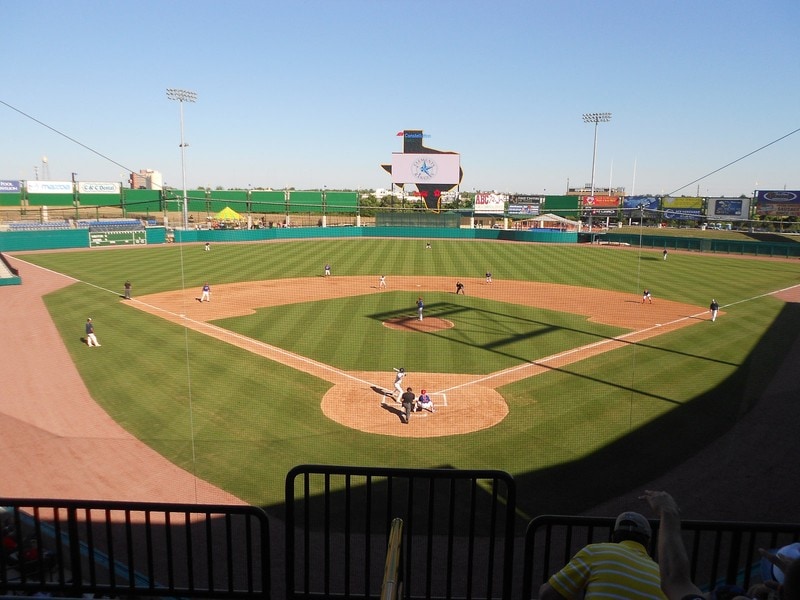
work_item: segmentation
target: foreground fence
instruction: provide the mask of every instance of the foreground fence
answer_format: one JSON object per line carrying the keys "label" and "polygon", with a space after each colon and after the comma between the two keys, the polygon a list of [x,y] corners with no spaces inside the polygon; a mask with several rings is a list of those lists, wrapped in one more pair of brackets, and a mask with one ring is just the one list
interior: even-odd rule
{"label": "foreground fence", "polygon": [[[746,589],[753,583],[760,580],[758,569],[760,562],[758,548],[775,549],[800,539],[800,524],[783,524],[699,521],[683,521],[684,544],[689,556],[692,579],[700,589],[709,590],[720,584],[736,584]],[[615,517],[540,516],[531,521],[526,532],[524,558],[522,600],[528,600],[536,597],[539,587],[549,576],[563,567],[577,551],[587,544],[611,541]],[[657,559],[658,521],[654,520],[650,522],[654,533],[649,550],[651,555]]]}
{"label": "foreground fence", "polygon": [[0,499],[2,505],[3,550],[0,554],[0,593],[39,593],[75,597],[91,594],[107,597],[131,596],[213,598],[270,598],[269,528],[266,514],[258,508],[243,506]]}
{"label": "foreground fence", "polygon": [[507,598],[511,596],[516,488],[512,477],[505,472],[444,469],[401,469],[321,466],[298,466],[286,476],[286,596],[295,600],[308,600],[312,598],[376,598],[380,593],[392,520],[403,519],[402,568],[402,598]]}
{"label": "foreground fence", "polygon": [[[293,468],[286,477],[284,556],[272,564],[270,554],[270,529],[266,514],[258,508],[244,506],[15,499],[0,499],[3,542],[0,554],[0,596],[41,593],[76,598],[90,594],[107,597],[224,598],[286,598],[290,600],[507,599],[532,600],[543,583],[587,543],[610,541],[615,517],[540,516],[528,522],[516,515],[516,482],[505,472],[487,470],[403,469],[306,465]],[[747,523],[684,521],[683,531],[694,583],[707,590],[725,582],[746,587],[760,580],[758,547],[775,549],[800,540],[800,524]],[[655,535],[649,552],[656,558],[658,523],[652,522]]]}

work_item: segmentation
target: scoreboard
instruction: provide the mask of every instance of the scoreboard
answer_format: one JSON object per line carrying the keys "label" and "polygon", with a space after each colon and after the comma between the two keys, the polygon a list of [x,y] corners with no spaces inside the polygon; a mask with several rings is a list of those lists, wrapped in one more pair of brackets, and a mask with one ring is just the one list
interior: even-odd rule
{"label": "scoreboard", "polygon": [[138,230],[101,230],[89,231],[89,243],[90,247],[103,246],[113,246],[136,245],[147,244],[146,232],[143,228]]}

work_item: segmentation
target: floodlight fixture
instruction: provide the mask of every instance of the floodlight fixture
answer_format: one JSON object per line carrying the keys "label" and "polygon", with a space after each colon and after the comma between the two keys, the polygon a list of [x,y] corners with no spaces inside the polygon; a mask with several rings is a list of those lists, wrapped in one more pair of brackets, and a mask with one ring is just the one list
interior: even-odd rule
{"label": "floodlight fixture", "polygon": [[583,114],[583,118],[584,122],[589,123],[593,123],[608,122],[611,120],[612,114],[608,112],[603,112],[601,113],[587,113]]}
{"label": "floodlight fixture", "polygon": [[595,170],[597,147],[597,128],[599,123],[604,122],[609,122],[612,116],[610,112],[599,112],[597,113],[584,113],[582,116],[584,123],[594,123],[594,133],[593,152],[590,191],[590,207],[589,212],[588,225],[590,236],[590,242],[594,241],[592,230],[592,218],[594,207]]}
{"label": "floodlight fixture", "polygon": [[174,100],[182,102],[196,102],[197,98],[197,93],[192,91],[175,88],[167,88],[166,93],[168,98]]}
{"label": "floodlight fixture", "polygon": [[180,129],[181,143],[180,141],[181,155],[182,183],[183,197],[183,226],[184,230],[188,230],[188,202],[186,186],[185,149],[188,145],[184,140],[184,129],[183,106],[184,102],[196,102],[197,98],[196,92],[175,88],[167,88],[166,94],[169,99],[178,101],[180,106]]}

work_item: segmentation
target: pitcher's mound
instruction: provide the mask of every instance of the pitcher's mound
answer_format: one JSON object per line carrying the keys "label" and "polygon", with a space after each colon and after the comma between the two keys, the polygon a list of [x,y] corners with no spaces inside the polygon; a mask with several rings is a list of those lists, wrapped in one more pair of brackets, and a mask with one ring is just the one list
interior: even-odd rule
{"label": "pitcher's mound", "polygon": [[418,318],[406,317],[401,317],[382,322],[384,326],[394,330],[422,332],[431,332],[455,327],[452,321],[435,317],[425,317],[421,322]]}

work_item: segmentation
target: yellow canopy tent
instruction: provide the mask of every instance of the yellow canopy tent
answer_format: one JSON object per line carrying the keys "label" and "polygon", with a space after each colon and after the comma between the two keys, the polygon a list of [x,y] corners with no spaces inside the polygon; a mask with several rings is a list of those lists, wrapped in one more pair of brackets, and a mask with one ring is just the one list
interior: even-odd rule
{"label": "yellow canopy tent", "polygon": [[242,219],[241,215],[234,210],[227,206],[215,215],[216,220],[240,220]]}

